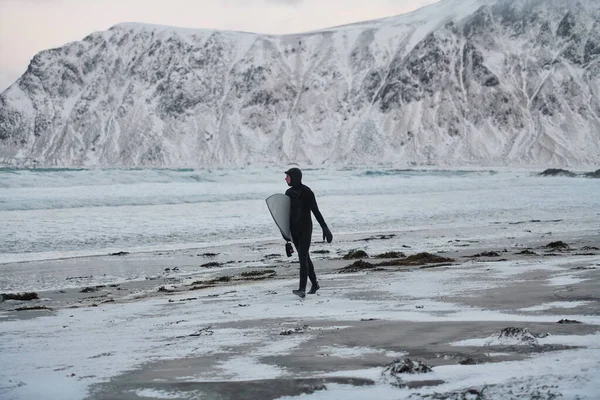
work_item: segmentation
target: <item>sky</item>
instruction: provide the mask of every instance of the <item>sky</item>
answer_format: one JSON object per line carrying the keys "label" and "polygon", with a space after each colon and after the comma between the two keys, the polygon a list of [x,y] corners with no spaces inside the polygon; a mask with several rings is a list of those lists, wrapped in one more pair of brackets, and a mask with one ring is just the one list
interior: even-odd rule
{"label": "sky", "polygon": [[219,29],[275,34],[295,33],[396,15],[412,11],[438,0],[161,0],[0,0],[0,93],[16,81],[26,70],[30,60],[41,50],[58,47],[70,42],[81,40],[90,33],[109,29],[113,25],[124,22],[138,22],[194,28]]}

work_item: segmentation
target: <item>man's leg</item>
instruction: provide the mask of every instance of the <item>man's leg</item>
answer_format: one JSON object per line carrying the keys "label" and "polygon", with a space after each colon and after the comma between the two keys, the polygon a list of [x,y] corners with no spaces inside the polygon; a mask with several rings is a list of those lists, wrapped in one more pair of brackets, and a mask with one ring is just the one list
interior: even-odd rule
{"label": "man's leg", "polygon": [[309,261],[308,250],[305,246],[301,246],[297,248],[300,264],[300,276],[299,291],[306,291],[307,279],[309,272]]}
{"label": "man's leg", "polygon": [[310,255],[308,255],[308,277],[313,285],[315,285],[317,282],[317,278],[315,272],[313,263],[311,259],[310,260]]}
{"label": "man's leg", "polygon": [[316,275],[314,270],[314,266],[309,255],[309,266],[308,277],[310,278],[311,284],[311,288],[308,294],[315,294],[320,288],[319,284],[318,284]]}
{"label": "man's leg", "polygon": [[310,260],[309,255],[309,251],[311,240],[312,226],[311,229],[307,229],[296,237],[295,243],[298,254],[300,265],[300,278],[299,287],[298,291],[294,291],[294,293],[303,298],[306,290],[307,279],[309,274],[309,264]]}

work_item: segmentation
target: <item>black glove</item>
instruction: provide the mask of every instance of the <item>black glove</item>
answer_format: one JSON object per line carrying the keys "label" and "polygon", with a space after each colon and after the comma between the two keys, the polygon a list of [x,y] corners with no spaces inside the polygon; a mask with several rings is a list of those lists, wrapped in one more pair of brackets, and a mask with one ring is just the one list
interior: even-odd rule
{"label": "black glove", "polygon": [[292,255],[294,251],[291,243],[289,242],[287,242],[285,246],[286,254],[288,257],[292,256]]}
{"label": "black glove", "polygon": [[327,240],[327,243],[331,243],[333,239],[333,236],[331,232],[327,226],[324,226],[323,229],[323,239],[324,241]]}

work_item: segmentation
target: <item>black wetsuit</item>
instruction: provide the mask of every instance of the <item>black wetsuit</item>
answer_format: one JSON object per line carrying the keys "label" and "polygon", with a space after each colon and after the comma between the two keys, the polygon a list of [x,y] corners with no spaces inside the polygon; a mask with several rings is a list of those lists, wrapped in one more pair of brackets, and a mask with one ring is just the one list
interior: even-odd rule
{"label": "black wetsuit", "polygon": [[[297,169],[293,169],[287,172],[291,179],[291,188],[286,191],[286,195],[291,198],[290,226],[291,228],[292,240],[296,248],[300,263],[300,279],[299,290],[305,291],[308,277],[313,285],[317,285],[317,280],[313,264],[309,255],[309,250],[311,242],[313,227],[311,212],[313,213],[324,232],[329,230],[319,209],[314,194],[310,188],[301,183],[301,172]],[[327,241],[331,241],[329,237]]]}

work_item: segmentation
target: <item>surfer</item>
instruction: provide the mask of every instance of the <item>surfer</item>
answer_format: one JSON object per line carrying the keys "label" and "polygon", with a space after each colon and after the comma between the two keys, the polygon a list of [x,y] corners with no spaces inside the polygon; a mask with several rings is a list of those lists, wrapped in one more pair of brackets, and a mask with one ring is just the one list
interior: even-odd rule
{"label": "surfer", "polygon": [[312,212],[323,230],[323,239],[331,244],[333,238],[332,234],[325,222],[323,217],[318,207],[314,193],[308,186],[302,184],[302,173],[300,169],[296,168],[292,168],[287,171],[285,180],[290,187],[285,194],[291,199],[290,220],[290,225],[293,242],[299,257],[300,267],[300,281],[298,290],[293,290],[294,294],[304,299],[306,293],[307,277],[311,282],[311,288],[308,294],[315,294],[320,287],[318,283],[313,264],[309,255],[313,226],[311,212]]}

